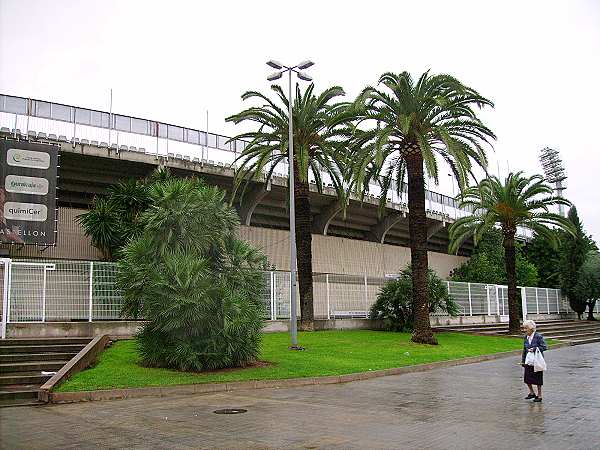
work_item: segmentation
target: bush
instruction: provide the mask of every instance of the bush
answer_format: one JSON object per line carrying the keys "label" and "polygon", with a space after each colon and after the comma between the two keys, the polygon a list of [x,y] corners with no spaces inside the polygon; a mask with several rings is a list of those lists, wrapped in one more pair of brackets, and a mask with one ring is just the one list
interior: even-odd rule
{"label": "bush", "polygon": [[[412,272],[411,267],[409,266],[400,273],[398,279],[387,282],[380,290],[376,301],[371,308],[369,315],[371,319],[382,320],[385,328],[394,331],[412,331],[414,322],[413,311]],[[445,283],[437,275],[433,270],[428,269],[428,297],[430,302],[429,307],[430,312],[443,312],[453,316],[459,315],[459,307],[450,296]]]}
{"label": "bush", "polygon": [[143,365],[154,367],[163,367],[197,371],[227,367],[243,366],[257,358],[259,353],[263,310],[261,298],[264,288],[262,270],[268,264],[263,254],[246,242],[235,237],[239,220],[237,214],[224,200],[224,193],[215,187],[209,187],[194,179],[171,179],[155,183],[150,189],[150,205],[143,215],[144,228],[139,237],[133,239],[123,248],[118,266],[118,282],[125,295],[123,314],[142,317],[148,321],[136,337]]}
{"label": "bush", "polygon": [[[501,231],[497,229],[493,229],[486,232],[481,238],[468,261],[452,271],[449,278],[453,281],[496,284],[507,284],[506,264],[504,256],[504,249],[502,243],[503,238]],[[528,260],[523,251],[521,244],[517,243],[516,248],[516,269],[517,283],[521,286],[537,286],[539,281],[538,272],[536,266]]]}

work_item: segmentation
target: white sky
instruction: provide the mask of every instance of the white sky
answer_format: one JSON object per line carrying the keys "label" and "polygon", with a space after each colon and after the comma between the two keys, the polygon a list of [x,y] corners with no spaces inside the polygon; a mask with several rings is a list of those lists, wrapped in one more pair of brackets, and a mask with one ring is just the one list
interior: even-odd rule
{"label": "white sky", "polygon": [[[600,237],[600,209],[597,205],[600,156],[598,140],[593,133],[600,127],[598,108],[600,101],[600,1],[436,1],[378,1],[362,2],[305,0],[301,2],[273,1],[132,1],[0,0],[0,92],[106,110],[109,106],[109,90],[113,89],[113,112],[204,129],[206,110],[210,110],[210,131],[232,136],[238,131],[223,118],[242,109],[241,94],[248,89],[268,90],[267,75],[272,71],[263,63],[272,58],[291,65],[308,58],[317,62],[310,70],[318,89],[341,84],[352,98],[366,85],[375,83],[381,72],[407,70],[417,76],[424,70],[451,73],[495,102],[496,109],[483,112],[482,117],[499,137],[491,156],[490,171],[496,172],[497,158],[502,175],[507,169],[539,173],[538,150],[546,146],[560,149],[568,176],[566,196],[575,203],[589,233]],[[452,193],[448,177],[444,176],[437,191]]]}

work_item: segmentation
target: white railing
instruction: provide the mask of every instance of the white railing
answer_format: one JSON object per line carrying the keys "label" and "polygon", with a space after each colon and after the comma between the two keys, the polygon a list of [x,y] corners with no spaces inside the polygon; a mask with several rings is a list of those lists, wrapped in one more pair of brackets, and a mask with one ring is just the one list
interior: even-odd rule
{"label": "white railing", "polygon": [[[168,124],[156,121],[39,100],[0,94],[0,130],[6,134],[11,134],[17,138],[33,139],[93,145],[112,149],[116,152],[133,152],[147,154],[220,167],[236,167],[236,160],[247,145],[245,140],[232,140],[228,137],[202,130]],[[426,189],[426,204],[427,212],[439,216],[440,221],[451,221],[471,214],[471,208],[459,209],[457,200],[452,197]],[[395,209],[408,212],[407,189],[404,185],[399,194],[393,188],[387,193],[387,201],[393,204]],[[379,199],[383,192],[378,183],[370,183],[368,198]],[[273,173],[282,178],[287,178],[288,164],[280,161]],[[517,234],[520,239],[531,239],[532,232],[518,227]],[[321,172],[323,187],[332,186],[330,175]],[[310,179],[311,183],[315,183],[314,177]]]}
{"label": "white railing", "polygon": [[[232,140],[228,137],[202,130],[184,127],[102,111],[14,96],[0,94],[0,127],[6,133],[10,133],[19,138],[30,138],[77,144],[89,144],[113,149],[117,152],[135,152],[223,167],[236,166],[234,162],[244,149],[248,142],[241,140]],[[468,210],[458,209],[458,203],[452,197],[426,190],[426,208],[433,213],[441,215],[443,220],[455,219],[469,214]],[[405,186],[400,195],[390,191],[387,200],[396,205],[398,209],[407,210],[407,195]],[[284,161],[276,166],[274,173],[283,178],[287,178],[288,166]],[[374,182],[370,187],[369,197],[380,198],[381,188]],[[321,174],[324,186],[331,186],[331,178],[325,173]]]}
{"label": "white railing", "polygon": [[[116,286],[116,263],[103,262],[57,260],[49,261],[15,261],[8,259],[0,259],[0,281],[3,286],[2,318],[3,334],[7,323],[88,321],[121,320],[122,295]],[[316,319],[349,318],[366,318],[379,290],[390,278],[358,275],[315,273],[313,277],[314,309]],[[447,281],[447,286],[450,294],[459,307],[461,316],[507,316],[507,286]],[[289,319],[290,307],[290,289],[289,272],[279,271],[264,271],[265,288],[262,300],[264,305],[264,317],[269,320]],[[570,311],[559,290],[533,287],[521,288],[524,315],[566,313]],[[443,314],[433,312],[434,317]]]}

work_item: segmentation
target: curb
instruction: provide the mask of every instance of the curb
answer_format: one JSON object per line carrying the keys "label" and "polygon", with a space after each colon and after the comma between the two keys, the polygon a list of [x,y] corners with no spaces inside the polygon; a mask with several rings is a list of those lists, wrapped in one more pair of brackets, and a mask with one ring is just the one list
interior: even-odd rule
{"label": "curb", "polygon": [[[336,376],[313,377],[276,380],[256,380],[222,383],[210,383],[168,386],[164,387],[128,388],[104,390],[71,392],[49,392],[47,402],[56,404],[149,397],[165,397],[169,396],[203,394],[252,389],[285,388],[316,385],[337,384],[388,376],[420,372],[436,369],[476,363],[504,358],[521,354],[522,350],[512,351],[423,364]],[[557,343],[550,348],[553,349],[569,346],[569,343]]]}
{"label": "curb", "polygon": [[42,402],[51,402],[52,395],[56,393],[50,392],[58,385],[73,375],[90,366],[96,359],[98,354],[102,352],[110,340],[108,335],[101,335],[95,337],[80,351],[48,380],[40,388],[38,392],[38,400]]}

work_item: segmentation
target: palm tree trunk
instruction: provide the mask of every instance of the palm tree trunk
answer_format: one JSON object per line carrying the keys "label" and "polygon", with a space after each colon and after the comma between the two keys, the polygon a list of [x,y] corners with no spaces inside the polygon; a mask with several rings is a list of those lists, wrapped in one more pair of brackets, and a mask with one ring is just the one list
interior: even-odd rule
{"label": "palm tree trunk", "polygon": [[592,320],[590,321],[598,320],[594,317],[594,313],[593,311],[597,301],[595,300],[593,300],[588,302],[588,316],[587,320]]}
{"label": "palm tree trunk", "polygon": [[300,302],[300,309],[301,315],[299,328],[304,331],[314,331],[313,287],[312,260],[312,242],[311,225],[312,219],[310,206],[309,187],[309,183],[300,181],[299,172],[296,162],[294,162],[295,182],[294,190],[295,206],[297,259],[298,279]]}
{"label": "palm tree trunk", "polygon": [[509,320],[509,334],[518,334],[520,331],[520,319],[517,295],[516,268],[516,256],[515,239],[516,229],[512,228],[503,229],[503,245],[505,253],[505,262],[508,285],[508,298]]}
{"label": "palm tree trunk", "polygon": [[410,240],[412,275],[414,310],[414,330],[411,340],[416,343],[437,344],[437,341],[433,334],[429,317],[428,284],[427,223],[425,208],[425,184],[423,168],[423,160],[420,153],[404,156],[407,164],[408,182],[409,232]]}

